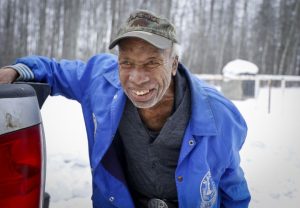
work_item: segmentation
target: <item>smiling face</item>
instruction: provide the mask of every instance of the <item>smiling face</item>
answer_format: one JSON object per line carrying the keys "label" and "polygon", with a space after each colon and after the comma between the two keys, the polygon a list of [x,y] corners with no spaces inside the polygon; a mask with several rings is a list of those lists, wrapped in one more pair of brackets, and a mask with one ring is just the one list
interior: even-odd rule
{"label": "smiling face", "polygon": [[119,42],[119,74],[121,83],[125,93],[132,102],[137,108],[151,108],[161,103],[166,99],[174,98],[174,91],[171,84],[172,82],[172,75],[176,75],[177,65],[177,59],[170,56],[170,49],[162,50],[157,48],[141,39],[135,38],[127,38]]}

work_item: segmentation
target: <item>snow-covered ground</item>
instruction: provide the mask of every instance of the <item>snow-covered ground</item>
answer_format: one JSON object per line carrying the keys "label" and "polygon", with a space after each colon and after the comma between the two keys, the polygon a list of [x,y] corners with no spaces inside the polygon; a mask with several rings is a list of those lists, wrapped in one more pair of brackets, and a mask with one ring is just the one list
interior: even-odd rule
{"label": "snow-covered ground", "polygon": [[[257,99],[249,99],[245,101],[234,101],[244,116],[248,124],[249,129],[247,139],[241,152],[242,161],[241,164],[245,172],[252,195],[252,201],[250,207],[257,208],[280,208],[284,207],[295,208],[299,207],[300,201],[300,153],[298,152],[300,148],[300,88],[292,88],[283,90],[279,89],[273,89],[271,100],[271,111],[269,115],[268,110],[268,93],[267,89],[261,89]],[[80,105],[74,101],[70,101],[60,97],[49,98],[44,105],[42,112],[45,130],[47,147],[47,176],[46,191],[51,194],[50,208],[54,208],[82,208],[92,207],[91,200],[91,177],[88,159],[87,145],[84,125]]]}
{"label": "snow-covered ground", "polygon": [[251,207],[258,208],[264,208],[268,207],[277,208],[287,207],[291,208],[295,208],[299,207],[300,201],[300,154],[299,150],[300,146],[300,89],[287,89],[284,91],[277,89],[273,90],[271,95],[271,111],[268,115],[268,95],[267,90],[261,90],[258,100],[250,100],[243,102],[235,102],[247,121],[249,128],[248,136],[241,153],[242,159],[242,163],[253,197]]}

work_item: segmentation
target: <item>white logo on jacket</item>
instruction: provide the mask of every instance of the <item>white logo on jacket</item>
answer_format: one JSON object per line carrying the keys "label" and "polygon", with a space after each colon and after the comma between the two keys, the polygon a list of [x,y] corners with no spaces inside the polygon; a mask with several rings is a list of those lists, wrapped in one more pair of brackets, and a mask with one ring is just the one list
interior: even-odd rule
{"label": "white logo on jacket", "polygon": [[216,186],[211,176],[211,172],[209,171],[208,171],[203,178],[200,185],[201,204],[200,208],[210,208],[216,202],[217,194]]}

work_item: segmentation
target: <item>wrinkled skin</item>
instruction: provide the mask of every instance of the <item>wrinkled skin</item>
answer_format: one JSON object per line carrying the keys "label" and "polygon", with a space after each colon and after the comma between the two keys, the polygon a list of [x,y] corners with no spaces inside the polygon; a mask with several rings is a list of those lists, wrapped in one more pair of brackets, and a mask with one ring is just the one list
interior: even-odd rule
{"label": "wrinkled skin", "polygon": [[13,69],[8,67],[5,67],[0,69],[0,84],[6,84],[14,82],[18,77],[19,75],[17,71]]}
{"label": "wrinkled skin", "polygon": [[122,40],[119,44],[119,73],[121,84],[125,93],[132,102],[138,109],[140,115],[143,121],[150,130],[159,131],[163,126],[169,116],[171,115],[174,102],[174,83],[173,78],[176,74],[178,63],[177,57],[171,57],[171,49],[161,50],[141,39],[135,38],[129,38]]}

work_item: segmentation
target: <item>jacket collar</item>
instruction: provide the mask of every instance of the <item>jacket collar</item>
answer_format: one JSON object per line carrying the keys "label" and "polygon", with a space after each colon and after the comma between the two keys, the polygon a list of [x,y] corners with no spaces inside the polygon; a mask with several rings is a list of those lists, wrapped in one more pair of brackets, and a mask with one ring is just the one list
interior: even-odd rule
{"label": "jacket collar", "polygon": [[[193,135],[201,136],[208,135],[217,135],[217,129],[215,119],[212,111],[212,107],[206,90],[203,88],[207,87],[206,84],[194,75],[189,72],[180,62],[177,70],[183,71],[186,76],[191,93],[191,114],[190,123],[191,131]],[[104,74],[104,76],[108,82],[118,89],[122,89],[119,78],[118,70],[114,69]]]}
{"label": "jacket collar", "polygon": [[203,136],[204,135],[216,135],[217,133],[217,129],[215,119],[213,113],[211,104],[206,90],[204,89],[206,84],[194,75],[192,74],[180,63],[178,67],[178,70],[180,70],[184,72],[186,76],[189,86],[191,93],[191,116],[190,123],[191,131],[193,135]]}
{"label": "jacket collar", "polygon": [[108,82],[116,88],[118,89],[122,87],[121,86],[119,76],[119,70],[114,68],[113,70],[112,68],[112,70],[105,73],[104,76]]}

